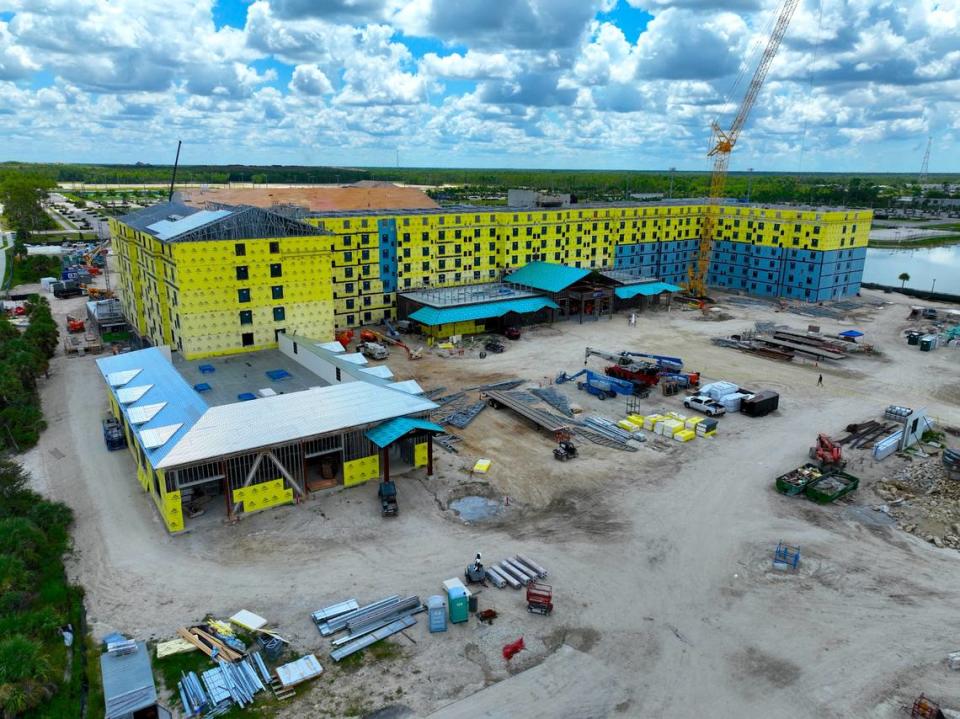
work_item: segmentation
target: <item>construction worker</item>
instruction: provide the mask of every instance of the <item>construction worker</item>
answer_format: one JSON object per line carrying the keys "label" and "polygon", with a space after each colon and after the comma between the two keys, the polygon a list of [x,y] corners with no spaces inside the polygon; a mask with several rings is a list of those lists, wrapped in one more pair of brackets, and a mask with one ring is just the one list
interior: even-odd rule
{"label": "construction worker", "polygon": [[818,378],[818,386],[823,386],[823,377],[821,373]]}

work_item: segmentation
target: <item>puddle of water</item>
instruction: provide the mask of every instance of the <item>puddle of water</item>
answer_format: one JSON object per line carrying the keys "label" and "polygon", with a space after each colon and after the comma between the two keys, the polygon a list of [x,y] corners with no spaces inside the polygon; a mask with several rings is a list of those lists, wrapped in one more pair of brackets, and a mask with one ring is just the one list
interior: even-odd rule
{"label": "puddle of water", "polygon": [[449,507],[457,512],[462,520],[467,521],[482,521],[491,519],[498,516],[502,513],[503,508],[498,500],[479,496],[466,496],[450,502]]}

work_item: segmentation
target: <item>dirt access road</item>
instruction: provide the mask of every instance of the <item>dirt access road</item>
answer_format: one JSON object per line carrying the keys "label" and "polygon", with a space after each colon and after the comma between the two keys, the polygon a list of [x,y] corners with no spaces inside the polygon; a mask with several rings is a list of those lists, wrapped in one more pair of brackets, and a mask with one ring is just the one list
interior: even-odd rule
{"label": "dirt access road", "polygon": [[[872,521],[870,479],[884,471],[857,454],[851,469],[866,481],[847,504],[823,507],[778,495],[771,488],[773,476],[802,462],[815,435],[875,415],[890,403],[924,407],[948,423],[960,424],[957,352],[920,353],[902,341],[909,301],[894,295],[864,294],[895,303],[842,323],[775,312],[768,305],[729,305],[727,322],[704,322],[690,312],[650,313],[628,328],[626,319],[532,330],[497,357],[389,359],[399,378],[416,377],[423,386],[456,388],[518,376],[541,382],[583,366],[583,346],[682,355],[690,368],[746,386],[775,388],[783,394],[781,411],[764,419],[725,417],[718,438],[685,444],[650,441],[634,454],[581,443],[582,457],[566,464],[552,461],[552,442],[503,411],[486,410],[465,432],[460,455],[438,452],[436,479],[416,474],[399,479],[401,516],[393,522],[379,519],[373,485],[324,495],[299,506],[261,513],[230,527],[214,521],[181,537],[169,537],[134,479],[131,457],[103,449],[98,420],[107,404],[92,358],[56,358],[43,400],[50,427],[25,461],[43,491],[73,506],[77,519],[71,575],[86,587],[90,619],[98,637],[115,629],[142,638],[168,638],[182,623],[247,608],[267,616],[302,651],[317,651],[328,671],[280,714],[291,717],[361,715],[385,707],[394,715],[579,717],[590,716],[894,717],[922,691],[950,706],[960,706],[960,688],[942,661],[960,642],[954,637],[959,555]],[[479,603],[502,614],[491,628],[473,622],[430,636],[423,621],[394,643],[393,655],[346,672],[324,657],[329,648],[309,622],[309,612],[350,595],[367,602],[391,593],[435,594],[442,579],[459,574],[478,549],[489,559],[526,552],[549,569],[558,607],[551,618],[529,615],[515,592],[484,588]],[[834,366],[780,364],[711,345],[708,338],[752,326],[759,319],[805,328],[812,320],[827,330],[856,326],[883,350],[882,357],[849,359]],[[470,492],[478,480],[481,493],[510,499],[502,517],[468,525],[446,508],[450,495]],[[802,546],[803,560],[797,575],[772,571],[772,551],[780,539]],[[592,412],[622,417],[622,402],[599,402],[566,385],[562,389]],[[546,671],[567,676],[567,691],[535,691]],[[529,648],[506,664],[499,648],[522,635]],[[462,469],[483,455],[494,462],[485,481]],[[679,399],[654,396],[644,402],[648,410],[681,409]]]}

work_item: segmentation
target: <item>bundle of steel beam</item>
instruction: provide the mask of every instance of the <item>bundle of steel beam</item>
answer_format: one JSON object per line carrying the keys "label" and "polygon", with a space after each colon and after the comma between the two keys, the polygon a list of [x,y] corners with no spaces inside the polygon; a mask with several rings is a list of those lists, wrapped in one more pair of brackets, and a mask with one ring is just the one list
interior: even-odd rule
{"label": "bundle of steel beam", "polygon": [[585,426],[579,425],[573,428],[577,435],[596,444],[624,451],[635,452],[640,450],[634,445],[625,443],[619,440],[613,439],[606,435]]}
{"label": "bundle of steel beam", "polygon": [[329,606],[316,611],[311,615],[315,624],[319,624],[352,611],[359,609],[358,599],[352,598]]}
{"label": "bundle of steel beam", "polygon": [[382,607],[399,602],[401,596],[397,595],[392,595],[378,601],[345,613],[323,622],[317,623],[317,626],[322,636],[329,636],[345,628],[350,620],[358,618]]}
{"label": "bundle of steel beam", "polygon": [[332,651],[330,655],[337,662],[354,653],[390,636],[414,625],[416,621],[411,615],[407,614],[376,630]]}
{"label": "bundle of steel beam", "polygon": [[448,416],[444,420],[444,424],[449,424],[457,428],[462,429],[466,428],[487,406],[486,401],[481,401],[472,403]]}
{"label": "bundle of steel beam", "polygon": [[262,680],[266,684],[270,684],[271,680],[271,674],[259,652],[253,652],[251,655]]}
{"label": "bundle of steel beam", "polygon": [[392,618],[408,611],[417,609],[422,605],[418,596],[413,595],[399,601],[364,614],[347,622],[346,629],[352,635],[362,632],[371,625],[379,623],[385,619]]}
{"label": "bundle of steel beam", "polygon": [[495,567],[489,567],[485,567],[485,577],[498,588],[504,588],[507,583],[505,578],[497,571]]}
{"label": "bundle of steel beam", "polygon": [[635,436],[619,427],[613,422],[605,418],[597,416],[588,416],[583,419],[584,424],[589,428],[613,439],[625,443],[632,439],[636,439]]}
{"label": "bundle of steel beam", "polygon": [[530,389],[529,392],[535,396],[561,412],[568,417],[573,417],[573,413],[570,407],[569,401],[565,396],[555,389],[550,386],[545,388],[538,388]]}
{"label": "bundle of steel beam", "polygon": [[459,442],[463,439],[458,436],[449,434],[435,435],[433,442],[445,450],[452,453],[459,453],[455,446],[453,446],[455,442]]}
{"label": "bundle of steel beam", "polygon": [[201,715],[211,708],[211,702],[197,676],[193,671],[188,673],[181,673],[181,680],[177,683],[182,705],[187,716],[191,717]]}
{"label": "bundle of steel beam", "polygon": [[204,683],[209,687],[214,686],[220,690],[218,696],[223,697],[225,692],[228,698],[241,707],[252,704],[256,693],[264,690],[264,686],[247,659],[234,663],[221,661],[217,668],[209,670],[203,674]]}
{"label": "bundle of steel beam", "polygon": [[499,566],[489,566],[485,568],[487,573],[492,573],[499,577],[514,590],[518,589],[522,586],[518,579]]}

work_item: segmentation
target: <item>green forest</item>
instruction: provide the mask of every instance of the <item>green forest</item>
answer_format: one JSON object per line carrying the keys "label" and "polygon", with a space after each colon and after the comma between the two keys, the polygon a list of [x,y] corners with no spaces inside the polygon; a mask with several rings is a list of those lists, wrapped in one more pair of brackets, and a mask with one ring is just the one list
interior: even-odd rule
{"label": "green forest", "polygon": [[[575,194],[580,202],[595,200],[621,200],[635,194],[659,193],[676,198],[704,196],[709,189],[709,172],[520,170],[516,169],[366,168],[294,166],[189,165],[178,167],[177,183],[350,183],[360,181],[392,181],[438,187],[435,193],[442,202],[503,202],[508,188],[524,188]],[[897,197],[920,194],[915,175],[891,174],[731,172],[728,178],[727,195],[756,202],[793,202],[797,203],[886,207]],[[59,182],[102,184],[144,184],[169,183],[172,166],[142,165],[25,164],[27,163],[0,163],[0,173],[25,172]],[[930,175],[928,183],[945,185],[960,182],[960,175]],[[945,192],[934,190],[927,193],[929,197],[943,196]]]}

